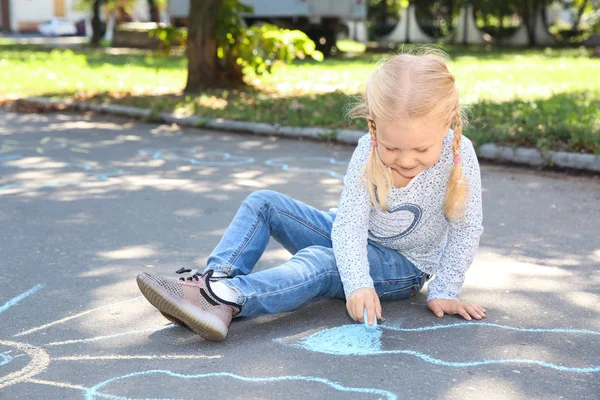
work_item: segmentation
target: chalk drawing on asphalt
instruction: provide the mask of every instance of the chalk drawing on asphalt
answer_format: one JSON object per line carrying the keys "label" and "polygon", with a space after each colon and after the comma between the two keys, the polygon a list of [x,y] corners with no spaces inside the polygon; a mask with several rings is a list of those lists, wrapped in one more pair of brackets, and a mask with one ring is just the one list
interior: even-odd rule
{"label": "chalk drawing on asphalt", "polygon": [[[25,170],[29,172],[40,172],[34,176],[27,175],[25,178],[15,178],[10,175],[0,180],[0,191],[12,189],[37,189],[51,187],[57,187],[82,184],[84,183],[105,181],[110,178],[122,175],[124,171],[120,169],[104,169],[81,163],[59,162],[44,161],[40,162],[31,159],[25,158],[20,154],[5,154],[0,156],[0,168],[12,170]],[[61,178],[61,175],[74,176],[69,178]],[[13,182],[5,183],[7,179],[13,180]]]}
{"label": "chalk drawing on asphalt", "polygon": [[140,138],[136,136],[119,136],[113,139],[96,140],[97,138],[92,142],[82,140],[51,136],[47,136],[37,141],[21,141],[8,139],[0,140],[0,154],[18,152],[35,152],[39,154],[45,154],[52,151],[61,150],[66,150],[78,153],[88,154],[91,149],[104,148],[114,145],[130,142],[139,142]]}
{"label": "chalk drawing on asphalt", "polygon": [[[252,157],[233,155],[226,152],[219,152],[203,151],[192,148],[191,149],[181,148],[171,148],[169,149],[142,149],[138,151],[139,154],[145,156],[158,160],[182,162],[198,166],[234,166],[257,163],[256,159]],[[264,164],[270,167],[278,168],[285,172],[302,172],[328,175],[334,178],[343,179],[346,170],[348,165],[348,161],[341,161],[334,158],[322,157],[284,157],[266,160]]]}
{"label": "chalk drawing on asphalt", "polygon": [[193,148],[189,149],[181,148],[172,148],[170,149],[142,149],[138,151],[139,154],[151,157],[153,159],[161,159],[165,161],[174,161],[183,162],[198,166],[235,166],[255,163],[257,161],[252,157],[232,155],[232,154],[225,152],[199,151]]}
{"label": "chalk drawing on asphalt", "polygon": [[[285,172],[304,172],[329,175],[334,178],[343,179],[348,165],[348,161],[340,161],[334,158],[320,157],[282,157],[268,160],[264,163],[268,166],[279,168]],[[306,164],[310,165],[310,167],[302,166]],[[336,168],[335,170],[330,168]]]}
{"label": "chalk drawing on asphalt", "polygon": [[[109,379],[99,383],[85,391],[85,400],[93,400],[101,398],[116,399],[125,399],[127,398],[114,396],[104,392],[100,392],[100,390],[112,383],[141,376],[154,376],[153,379],[158,379],[157,375],[162,375],[171,378],[177,378],[183,380],[198,380],[214,378],[219,378],[225,380],[224,384],[231,385],[230,380],[238,380],[244,382],[249,390],[252,384],[259,385],[285,383],[287,388],[290,382],[305,382],[318,385],[323,385],[336,391],[360,395],[361,400],[370,398],[377,399],[397,400],[397,396],[393,393],[383,390],[370,388],[354,387],[345,386],[339,383],[324,378],[309,376],[285,376],[263,377],[249,377],[226,372],[219,372],[193,375],[189,375],[177,373],[167,370],[150,370],[137,372]],[[323,395],[323,389],[319,392]]]}
{"label": "chalk drawing on asphalt", "polygon": [[[48,369],[51,361],[70,361],[81,362],[103,360],[151,360],[206,359],[220,358],[220,355],[186,354],[156,354],[128,355],[114,354],[92,355],[78,354],[71,356],[52,357],[49,350],[56,346],[65,346],[73,344],[106,341],[125,336],[145,335],[177,327],[171,323],[163,326],[117,333],[110,335],[89,338],[52,342],[42,345],[34,345],[20,341],[5,340],[0,337],[0,389],[16,384],[30,382],[36,383],[47,382],[33,378]],[[43,330],[48,330],[57,325],[112,307],[136,301],[143,301],[141,295],[133,298],[115,303],[94,308],[13,335],[16,338],[31,335]],[[30,297],[44,288],[43,284],[38,284],[0,305],[0,326],[8,326],[1,321],[11,311],[15,312],[21,304],[28,301]],[[16,359],[27,360],[26,365],[20,368],[11,366]],[[78,386],[68,383],[61,383],[62,387],[73,387]],[[25,363],[20,361],[19,366]]]}
{"label": "chalk drawing on asphalt", "polygon": [[[32,383],[82,391],[86,399],[118,399],[127,400],[131,398],[109,394],[111,384],[137,377],[151,377],[156,380],[162,376],[189,381],[205,379],[216,379],[241,382],[246,389],[254,385],[263,385],[294,382],[321,385],[329,389],[359,396],[363,398],[382,398],[392,400],[398,399],[394,393],[380,389],[348,386],[324,378],[311,376],[278,376],[258,377],[244,376],[227,372],[215,372],[192,375],[181,374],[167,370],[159,370],[137,371],[105,380],[91,387],[87,387],[69,382],[60,382],[35,378],[50,367],[51,362],[80,362],[138,360],[168,360],[219,359],[222,355],[182,354],[150,354],[132,355],[114,354],[92,355],[78,354],[70,356],[52,356],[49,350],[54,346],[64,346],[104,340],[109,340],[127,335],[146,334],[176,327],[173,323],[162,327],[143,329],[90,338],[51,342],[41,346],[34,346],[27,343],[4,340],[0,340],[0,367],[8,368],[15,357],[23,358],[28,356],[28,362],[25,367],[0,376],[0,389],[20,383]],[[124,305],[142,299],[141,295],[123,301],[90,309],[13,335],[15,337],[30,336],[44,330],[49,330],[53,327],[117,305]],[[44,287],[40,284],[12,298],[0,306],[0,313],[17,306]]]}
{"label": "chalk drawing on asphalt", "polygon": [[520,332],[533,333],[590,336],[594,337],[600,336],[600,332],[591,330],[563,329],[516,328],[510,326],[481,322],[467,322],[443,325],[438,325],[414,328],[404,328],[387,325],[379,325],[377,329],[366,328],[361,324],[344,325],[316,332],[297,340],[286,338],[275,339],[280,343],[313,352],[341,356],[371,356],[397,354],[413,356],[428,363],[441,366],[462,368],[496,364],[530,364],[563,372],[586,373],[600,373],[600,364],[583,366],[567,366],[534,359],[487,359],[457,362],[440,359],[420,351],[408,349],[384,349],[381,341],[385,331],[392,332],[420,332],[453,329],[486,329],[490,328]]}

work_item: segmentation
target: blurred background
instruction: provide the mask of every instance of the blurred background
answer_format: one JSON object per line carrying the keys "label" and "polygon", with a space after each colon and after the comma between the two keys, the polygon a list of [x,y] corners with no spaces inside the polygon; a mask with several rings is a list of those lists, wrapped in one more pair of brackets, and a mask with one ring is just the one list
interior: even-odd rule
{"label": "blurred background", "polygon": [[600,0],[419,0],[0,0],[0,102],[8,104],[27,96],[45,96],[92,102],[128,105],[203,117],[275,123],[292,126],[318,126],[333,129],[365,129],[364,121],[348,121],[344,111],[351,98],[359,92],[368,74],[380,58],[422,43],[440,47],[451,55],[450,70],[455,74],[463,102],[469,106],[471,123],[466,132],[478,145],[489,142],[542,149],[600,154]]}

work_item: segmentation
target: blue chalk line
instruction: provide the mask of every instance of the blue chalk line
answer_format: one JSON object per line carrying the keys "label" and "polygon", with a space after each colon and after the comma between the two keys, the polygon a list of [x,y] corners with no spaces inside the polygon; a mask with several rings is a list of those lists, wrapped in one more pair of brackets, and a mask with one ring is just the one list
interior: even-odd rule
{"label": "blue chalk line", "polygon": [[[521,359],[488,359],[479,361],[459,362],[452,362],[438,359],[424,353],[407,349],[391,350],[381,350],[381,344],[382,330],[386,329],[394,331],[414,332],[471,326],[477,326],[492,327],[517,331],[538,333],[543,332],[600,335],[597,331],[569,329],[535,329],[517,328],[491,323],[456,323],[458,324],[440,325],[417,328],[402,328],[390,326],[379,326],[381,329],[366,328],[362,325],[346,325],[321,331],[304,338],[297,343],[290,345],[310,351],[328,354],[349,356],[397,354],[404,354],[414,356],[432,364],[451,367],[469,367],[496,364],[531,364],[564,372],[587,373],[595,373],[600,372],[600,365],[588,367],[568,367],[537,360]],[[282,339],[277,339],[280,343],[289,344]]]}
{"label": "blue chalk line", "polygon": [[397,400],[397,396],[390,392],[383,390],[368,388],[359,388],[347,387],[327,379],[307,376],[285,376],[261,378],[247,377],[225,372],[212,373],[193,375],[187,375],[175,373],[168,370],[151,370],[145,371],[137,372],[106,380],[90,388],[85,390],[85,400],[93,400],[99,397],[114,400],[132,400],[129,398],[97,392],[99,389],[113,382],[120,380],[138,376],[157,374],[164,374],[173,377],[183,379],[198,379],[214,377],[227,377],[237,379],[245,382],[258,383],[292,381],[301,381],[321,383],[325,384],[338,391],[369,394],[383,396],[389,400]]}
{"label": "blue chalk line", "polygon": [[339,166],[347,166],[349,161],[339,161],[333,158],[321,157],[302,157],[298,158],[294,157],[283,157],[265,161],[265,165],[281,168],[285,172],[293,171],[298,172],[306,172],[326,174],[339,179],[343,179],[345,175],[328,169],[320,169],[297,167],[290,167],[289,162],[297,160],[316,162],[323,162],[327,164]]}
{"label": "blue chalk line", "polygon": [[44,286],[41,284],[39,284],[18,296],[12,299],[0,307],[0,313],[4,312],[5,311],[9,308],[15,305],[23,299],[32,294],[33,294],[42,288]]}
{"label": "blue chalk line", "polygon": [[70,340],[62,342],[53,342],[48,344],[48,346],[63,345],[67,344],[84,343],[89,343],[98,341],[107,340],[130,335],[148,332],[158,332],[163,330],[175,328],[179,326],[174,324],[170,324],[159,328],[151,328],[139,330],[129,331],[110,335],[84,339],[78,339]]}
{"label": "blue chalk line", "polygon": [[[253,163],[257,160],[251,157],[230,155],[230,153],[220,152],[199,152],[195,149],[175,148],[162,150],[144,149],[139,150],[138,153],[144,155],[148,155],[155,159],[162,159],[166,161],[183,161],[194,165],[207,166],[233,166]],[[202,155],[209,156],[222,157],[224,161],[210,161],[200,160],[196,158],[188,157],[184,157],[173,155],[163,155],[168,152],[174,153],[178,152],[183,153],[189,153],[202,156]]]}
{"label": "blue chalk line", "polygon": [[[87,179],[71,181],[53,181],[48,183],[36,185],[18,184],[12,184],[0,185],[0,191],[5,190],[18,188],[23,189],[36,189],[61,186],[74,185],[90,182],[95,182],[108,180],[109,178],[122,175],[124,171],[120,169],[116,169],[108,172],[98,172],[93,174],[91,178]],[[11,161],[21,159],[23,155],[17,154],[8,154],[0,157],[0,167],[23,169],[33,169],[37,167],[28,165],[3,165],[2,163],[6,161]],[[94,167],[86,164],[70,163],[66,163],[65,166],[69,166],[81,169],[85,171],[94,171]]]}
{"label": "blue chalk line", "polygon": [[9,355],[8,354],[4,354],[0,353],[0,366],[2,366],[9,363],[13,358]]}
{"label": "blue chalk line", "polygon": [[507,330],[511,330],[520,332],[543,333],[566,333],[581,334],[600,335],[600,332],[596,331],[572,329],[554,328],[541,329],[535,328],[519,328],[497,324],[482,322],[462,322],[464,323],[459,323],[444,325],[436,325],[427,327],[411,328],[403,328],[392,326],[381,326],[382,328],[395,331],[408,332],[418,332],[461,327],[478,327],[482,326],[487,327],[493,327]]}

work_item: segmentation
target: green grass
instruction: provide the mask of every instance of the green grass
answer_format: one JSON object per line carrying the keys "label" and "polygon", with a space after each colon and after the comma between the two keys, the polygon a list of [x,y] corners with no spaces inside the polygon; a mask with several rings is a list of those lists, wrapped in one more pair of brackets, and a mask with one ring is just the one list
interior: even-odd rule
{"label": "green grass", "polygon": [[[157,111],[173,111],[210,118],[218,117],[276,123],[295,126],[321,126],[334,129],[341,128],[365,129],[363,121],[349,122],[344,115],[344,109],[352,95],[359,92],[366,77],[382,54],[361,53],[365,48],[351,42],[341,44],[343,49],[352,53],[322,62],[302,61],[277,67],[274,75],[250,78],[251,85],[242,91],[214,90],[195,96],[180,95],[186,81],[186,61],[184,57],[155,58],[143,53],[123,54],[106,54],[104,50],[83,49],[46,51],[40,48],[17,46],[0,41],[0,97],[17,97],[39,95],[85,99],[95,101],[149,107]],[[467,133],[478,145],[486,142],[600,154],[600,73],[600,60],[589,58],[587,51],[582,49],[500,50],[458,46],[445,48],[454,59],[448,66],[456,76],[463,101],[470,106],[471,125]]]}

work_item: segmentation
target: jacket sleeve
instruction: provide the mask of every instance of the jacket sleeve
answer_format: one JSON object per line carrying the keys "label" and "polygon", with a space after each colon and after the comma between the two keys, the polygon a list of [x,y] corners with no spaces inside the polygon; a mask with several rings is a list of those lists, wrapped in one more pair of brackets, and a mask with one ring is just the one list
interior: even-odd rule
{"label": "jacket sleeve", "polygon": [[332,229],[332,243],[338,269],[343,285],[346,298],[356,289],[364,287],[374,287],[370,274],[367,254],[369,221],[371,206],[371,200],[368,192],[361,182],[362,171],[371,150],[369,143],[369,135],[367,134],[360,139],[351,159],[344,180],[344,184],[339,205]]}
{"label": "jacket sleeve", "polygon": [[459,223],[449,223],[446,245],[441,255],[439,267],[435,274],[435,278],[428,284],[428,300],[437,299],[457,299],[464,283],[466,271],[472,263],[479,244],[480,237],[483,231],[482,220],[482,202],[480,169],[474,149],[470,141],[463,140],[463,146],[461,146],[461,153],[463,172],[468,182],[469,188],[468,197],[464,220]]}

